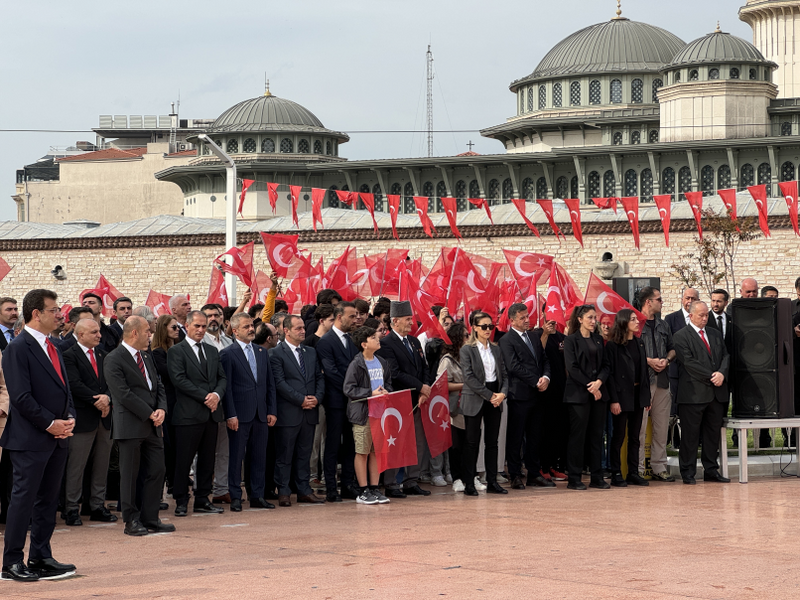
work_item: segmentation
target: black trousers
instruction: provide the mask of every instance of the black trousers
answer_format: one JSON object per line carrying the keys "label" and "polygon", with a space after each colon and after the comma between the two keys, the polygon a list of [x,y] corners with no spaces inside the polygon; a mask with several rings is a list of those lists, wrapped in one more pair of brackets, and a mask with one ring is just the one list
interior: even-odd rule
{"label": "black trousers", "polygon": [[351,424],[347,418],[345,409],[326,407],[326,442],[323,462],[326,488],[326,495],[335,494],[337,490],[336,473],[338,464],[342,464],[341,479],[342,489],[356,485],[354,465],[355,450]]}
{"label": "black trousers", "polygon": [[463,471],[463,457],[466,447],[466,430],[455,427],[451,427],[452,437],[452,445],[449,451],[449,460],[451,476],[453,481],[460,480],[465,483]]}
{"label": "black trousers", "polygon": [[506,402],[508,413],[506,448],[506,459],[511,479],[522,476],[522,458],[524,453],[524,462],[528,472],[528,476],[532,479],[538,476],[541,468],[540,457],[542,423],[543,419],[543,406],[539,399],[535,400],[520,400],[510,399]]}
{"label": "black trousers", "polygon": [[190,425],[175,425],[176,455],[175,477],[173,479],[173,495],[177,504],[182,505],[188,502],[189,496],[188,479],[195,454],[197,454],[197,464],[195,478],[195,498],[208,500],[212,491],[215,463],[215,458],[218,430],[218,423],[210,418],[206,423]]}
{"label": "black trousers", "polygon": [[3,567],[7,567],[23,560],[25,543],[29,524],[31,528],[29,558],[37,559],[52,558],[50,542],[55,526],[59,493],[67,458],[68,449],[57,446],[53,450],[43,451],[22,451],[4,450],[3,454],[9,453],[13,472],[13,484],[4,537]]}
{"label": "black trousers", "polygon": [[12,471],[10,453],[3,451],[0,457],[0,522],[5,523],[10,502],[12,487]]}
{"label": "black trousers", "polygon": [[[138,520],[144,524],[158,523],[158,514],[165,474],[163,437],[157,435],[154,427],[146,438],[118,440],[120,473],[120,498],[123,520],[126,524],[133,520]],[[141,487],[139,507],[136,502],[137,482],[140,472],[140,466],[145,475]]]}
{"label": "black trousers", "polygon": [[693,478],[696,474],[697,451],[702,433],[702,445],[701,460],[705,473],[718,473],[718,464],[717,460],[720,444],[720,431],[723,420],[727,412],[727,403],[722,403],[715,400],[709,403],[701,404],[680,404],[678,409],[681,422],[682,438],[679,454],[679,461],[680,471],[683,478]]}
{"label": "black trousers", "polygon": [[310,486],[310,460],[316,426],[308,423],[303,419],[297,426],[275,426],[276,437],[277,457],[275,471],[275,481],[279,495],[291,495],[291,485],[292,479],[298,496],[312,495],[313,491]]}
{"label": "black trousers", "polygon": [[628,474],[638,474],[639,452],[640,443],[639,436],[643,419],[644,409],[638,407],[632,411],[623,411],[618,415],[612,415],[613,425],[613,431],[611,440],[610,469],[613,473],[621,472],[621,449],[627,437],[627,468]]}
{"label": "black trousers", "polygon": [[549,397],[543,401],[540,451],[539,451],[542,471],[547,472],[552,469],[566,471],[567,449],[570,428],[568,407],[561,400],[563,393],[555,401]]}
{"label": "black trousers", "polygon": [[479,413],[474,416],[465,416],[466,448],[462,455],[462,481],[467,488],[474,486],[474,480],[476,473],[476,462],[478,457],[481,434],[481,424],[483,424],[484,444],[484,460],[486,471],[486,478],[487,484],[496,483],[498,456],[498,441],[502,412],[502,404],[496,408],[488,401],[484,401]]}
{"label": "black trousers", "polygon": [[592,481],[603,481],[602,457],[603,451],[603,438],[608,409],[607,402],[603,400],[593,401],[581,404],[569,404],[570,432],[568,446],[567,466],[569,483],[580,483],[584,460],[584,450],[588,459]]}

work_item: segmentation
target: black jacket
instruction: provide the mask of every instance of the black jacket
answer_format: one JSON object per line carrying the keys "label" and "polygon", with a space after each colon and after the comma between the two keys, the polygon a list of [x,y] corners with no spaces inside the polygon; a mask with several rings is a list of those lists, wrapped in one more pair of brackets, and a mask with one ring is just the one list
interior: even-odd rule
{"label": "black jacket", "polygon": [[411,390],[413,404],[417,403],[422,385],[430,385],[432,381],[420,343],[413,335],[406,336],[412,348],[412,354],[408,351],[398,335],[393,331],[381,339],[381,348],[375,353],[388,362],[391,372],[394,390]]}
{"label": "black jacket", "polygon": [[552,376],[549,361],[541,344],[540,338],[531,332],[527,332],[533,348],[533,354],[518,332],[511,328],[507,334],[502,337],[498,344],[501,350],[509,383],[508,390],[508,402],[514,402],[533,401],[538,393],[537,385],[540,378]]}
{"label": "black jacket", "polygon": [[345,410],[348,402],[343,393],[344,378],[347,370],[352,360],[359,352],[352,341],[345,347],[338,335],[336,330],[333,326],[317,343],[315,349],[319,365],[324,375],[325,385],[325,393],[322,402],[326,409],[331,408]]}
{"label": "black jacket", "polygon": [[[705,333],[712,352],[710,356],[705,345],[693,327],[686,327],[673,336],[679,370],[678,393],[677,400],[678,404],[704,404],[716,400],[727,405],[729,400],[728,387],[729,368],[730,358],[718,330],[706,327]],[[713,385],[709,379],[714,372],[721,372],[725,378],[723,384],[718,387]]]}
{"label": "black jacket", "polygon": [[[595,401],[593,395],[588,392],[587,385],[595,380],[599,379],[605,383],[609,374],[608,366],[604,359],[604,345],[602,337],[597,333],[592,333],[590,337],[584,340],[580,332],[566,336],[564,343],[564,351],[567,374],[564,396],[564,402],[570,404],[582,404]],[[598,367],[592,364],[591,358],[586,349],[586,343],[594,344],[598,352],[597,361]],[[608,394],[603,385],[600,389],[602,396],[601,400],[608,401]]]}
{"label": "black jacket", "polygon": [[[176,404],[170,421],[175,426],[206,423],[210,418],[217,422],[223,421],[223,401],[226,391],[226,375],[219,358],[218,350],[210,344],[202,343],[206,359],[206,368],[204,372],[192,346],[187,339],[169,348],[167,354],[168,368],[171,380],[176,392]],[[216,393],[220,400],[215,410],[211,411],[204,403],[207,395],[212,392]]]}
{"label": "black jacket", "polygon": [[319,423],[319,408],[305,409],[301,408],[306,396],[315,396],[319,404],[324,396],[325,386],[324,378],[318,363],[315,350],[302,345],[298,346],[304,357],[305,372],[304,376],[297,360],[288,345],[285,341],[269,351],[270,363],[276,389],[277,411],[277,427],[285,426],[290,427],[299,425],[304,419],[307,424],[315,425]]}
{"label": "black jacket", "polygon": [[641,382],[637,389],[635,385],[635,367],[627,348],[610,341],[606,344],[604,354],[609,371],[609,377],[604,387],[607,392],[607,400],[612,403],[619,403],[622,411],[631,411],[649,406],[651,401],[649,377],[644,342],[639,338],[635,337],[627,343],[638,351]]}
{"label": "black jacket", "polygon": [[[729,355],[733,353],[733,335],[732,318],[727,312],[722,315],[725,320],[726,325],[725,327],[724,344]],[[715,329],[721,333],[717,319],[719,317],[713,311],[709,311],[709,317],[707,327]]]}
{"label": "black jacket", "polygon": [[[154,425],[150,417],[155,410],[168,410],[163,386],[160,381],[150,351],[141,352],[142,359],[153,387],[147,387],[146,380],[128,349],[121,344],[117,349],[107,355],[104,362],[104,375],[108,385],[112,399],[112,439],[142,439],[148,437]],[[158,426],[156,435],[163,436],[162,428]]]}
{"label": "black jacket", "polygon": [[[344,392],[348,399],[347,416],[350,422],[357,425],[364,425],[368,424],[369,401],[363,399],[372,396],[372,384],[363,354],[359,353],[352,361],[345,375]],[[383,387],[389,392],[394,391],[392,387],[391,372],[387,360],[376,355],[383,369]],[[358,402],[353,400],[363,400]]]}
{"label": "black jacket", "polygon": [[98,369],[98,375],[96,375],[90,362],[80,345],[76,343],[63,353],[63,357],[77,414],[74,433],[86,433],[95,431],[101,422],[107,430],[111,430],[111,413],[101,420],[101,413],[93,404],[97,401],[93,396],[101,394],[110,395],[105,379],[103,369],[105,354],[101,349],[95,347],[94,354]]}

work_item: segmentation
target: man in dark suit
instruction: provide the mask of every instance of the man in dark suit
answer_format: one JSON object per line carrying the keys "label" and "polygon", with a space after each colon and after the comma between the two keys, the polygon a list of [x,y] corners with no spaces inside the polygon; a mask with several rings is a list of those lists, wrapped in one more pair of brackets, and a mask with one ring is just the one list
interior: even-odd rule
{"label": "man in dark suit", "polygon": [[[317,343],[316,352],[325,380],[323,401],[326,417],[326,443],[323,461],[326,489],[326,499],[330,502],[341,502],[342,498],[355,499],[360,495],[355,488],[356,483],[354,465],[355,449],[351,426],[346,416],[346,409],[348,401],[343,392],[344,378],[350,363],[358,352],[349,335],[354,328],[356,313],[355,305],[350,302],[340,302],[334,306],[334,325]],[[338,494],[336,476],[337,464],[342,464],[341,481],[341,494]]]}
{"label": "man in dark suit", "polygon": [[728,353],[732,355],[733,349],[733,330],[731,326],[732,321],[730,316],[725,310],[728,304],[729,299],[729,295],[727,291],[723,289],[716,289],[711,294],[711,301],[710,305],[711,311],[709,314],[708,327],[716,329],[721,333]]}
{"label": "man in dark suit", "polygon": [[[669,327],[673,336],[679,331],[687,326],[689,322],[689,309],[692,303],[699,300],[699,293],[696,289],[687,287],[682,290],[681,301],[681,309],[667,315],[664,320]],[[673,422],[678,415],[677,409],[678,403],[678,368],[677,363],[672,362],[668,368],[670,390],[672,399],[671,416]],[[672,440],[672,444],[675,448],[679,447],[680,439],[676,428],[670,430],[676,437]]]}
{"label": "man in dark suit", "polygon": [[695,484],[697,450],[701,431],[703,436],[702,459],[705,481],[727,482],[731,481],[719,474],[717,458],[720,444],[720,429],[727,410],[729,398],[727,384],[730,359],[721,334],[716,330],[707,327],[708,309],[706,303],[697,301],[691,305],[690,324],[674,335],[674,345],[679,368],[678,399],[683,438],[679,452],[679,465],[684,484]]}
{"label": "man in dark suit", "polygon": [[233,315],[230,320],[235,342],[220,352],[220,360],[226,375],[227,390],[224,396],[224,411],[228,428],[229,452],[228,486],[231,499],[231,511],[238,512],[242,510],[241,474],[243,462],[246,455],[250,465],[250,508],[276,508],[265,499],[265,481],[267,445],[270,427],[275,425],[277,412],[275,386],[267,350],[252,343],[255,333],[252,318],[244,311]]}
{"label": "man in dark suit", "polygon": [[192,311],[189,299],[184,294],[178,294],[171,297],[169,303],[170,311],[177,321],[179,326],[179,341],[183,341],[187,335],[187,331],[186,327],[188,314]]}
{"label": "man in dark suit", "polygon": [[[18,310],[17,301],[10,297],[0,297],[0,351],[4,351],[9,343],[14,339],[14,325],[18,318]],[[8,506],[10,499],[12,483],[11,478],[11,467],[9,455],[0,453],[0,524],[6,524]],[[7,416],[8,408],[7,404],[8,398],[6,391],[4,395],[6,403],[5,408],[0,407],[0,422],[4,423]]]}
{"label": "man in dark suit", "polygon": [[318,405],[325,391],[324,377],[318,365],[315,350],[302,345],[305,335],[304,321],[298,316],[288,315],[283,321],[284,342],[269,352],[276,387],[278,418],[276,428],[277,456],[275,474],[280,506],[291,506],[290,495],[290,479],[293,470],[298,503],[323,504],[324,499],[315,496],[310,486],[310,459],[316,426],[319,422]]}
{"label": "man in dark suit", "polygon": [[100,327],[102,339],[99,348],[107,354],[114,350],[119,344],[121,337],[113,330],[102,321],[102,314],[103,302],[101,297],[93,292],[87,292],[83,297],[82,302],[82,306],[91,309],[94,318]]}
{"label": "man in dark suit", "polygon": [[[144,317],[130,316],[123,327],[123,338],[118,348],[106,356],[104,363],[104,374],[112,399],[112,436],[119,444],[120,500],[126,535],[141,536],[153,532],[175,532],[175,525],[160,522],[158,514],[165,473],[165,462],[162,426],[166,415],[166,395],[148,348],[150,339],[150,326]],[[145,473],[138,507],[136,502],[137,480],[141,464]]]}
{"label": "man in dark suit", "polygon": [[94,320],[86,318],[79,321],[75,326],[74,334],[78,342],[64,353],[64,360],[76,410],[76,424],[69,442],[69,453],[66,470],[65,501],[66,525],[71,526],[82,526],[79,508],[80,497],[83,488],[84,472],[91,453],[92,457],[89,507],[92,521],[115,522],[118,518],[105,507],[105,496],[109,462],[112,447],[111,432],[111,402],[103,372],[104,353],[97,348],[101,338],[99,326]]}
{"label": "man in dark suit", "polygon": [[122,330],[125,320],[132,315],[133,305],[130,298],[122,296],[114,301],[113,306],[115,320],[109,327],[117,334],[118,338],[122,339]]}
{"label": "man in dark suit", "polygon": [[18,309],[17,302],[14,298],[8,297],[0,297],[0,351],[4,351],[9,343],[14,339],[13,327],[18,318]]}
{"label": "man in dark suit", "polygon": [[[27,293],[23,300],[24,329],[6,349],[2,358],[10,402],[8,421],[0,441],[4,454],[8,452],[13,469],[13,486],[4,539],[2,578],[29,581],[45,578],[62,577],[75,571],[75,565],[59,563],[52,556],[50,541],[54,529],[59,492],[67,458],[68,438],[72,436],[75,423],[75,410],[61,353],[48,338],[58,325],[56,314],[60,312],[56,292],[37,288]],[[25,544],[29,525],[31,530],[28,566],[23,562]]]}
{"label": "man in dark suit", "polygon": [[[430,383],[432,383],[421,346],[416,337],[410,335],[413,319],[413,313],[409,301],[393,302],[391,304],[390,315],[392,331],[381,340],[381,348],[375,353],[388,361],[391,371],[393,388],[397,391],[407,389],[411,391],[412,405],[422,405],[429,399],[431,392]],[[408,495],[430,495],[430,491],[421,489],[417,482],[419,471],[419,464],[406,466],[402,490],[397,480],[398,469],[390,469],[385,472],[384,479],[386,483],[386,496],[390,498],[404,498]],[[423,456],[427,448],[421,417],[421,410],[414,410],[414,418],[417,452],[418,458]]]}
{"label": "man in dark suit", "polygon": [[506,456],[513,489],[526,489],[522,477],[523,436],[525,440],[525,464],[528,470],[527,483],[531,485],[555,488],[555,483],[549,478],[542,477],[540,461],[540,446],[543,422],[543,405],[538,393],[546,391],[550,381],[550,366],[539,336],[528,336],[529,314],[525,303],[515,303],[508,308],[508,315],[511,326],[507,335],[503,336],[499,343],[509,381],[508,408],[508,421],[506,439]]}

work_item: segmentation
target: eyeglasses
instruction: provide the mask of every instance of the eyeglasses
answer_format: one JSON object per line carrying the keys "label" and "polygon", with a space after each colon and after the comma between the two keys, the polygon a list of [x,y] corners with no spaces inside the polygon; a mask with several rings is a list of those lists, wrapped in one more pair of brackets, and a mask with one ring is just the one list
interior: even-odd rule
{"label": "eyeglasses", "polygon": [[659,302],[663,302],[663,298],[659,297],[660,298],[651,298],[652,301]]}
{"label": "eyeglasses", "polygon": [[476,325],[476,327],[481,329],[484,331],[489,331],[493,330],[495,326],[492,324],[484,324],[482,325]]}
{"label": "eyeglasses", "polygon": [[40,312],[48,312],[55,315],[56,314],[61,312],[61,309],[58,307],[54,307],[50,309],[44,309]]}
{"label": "eyeglasses", "polygon": [[180,329],[181,328],[177,325],[173,325],[168,328],[174,331],[176,331]]}

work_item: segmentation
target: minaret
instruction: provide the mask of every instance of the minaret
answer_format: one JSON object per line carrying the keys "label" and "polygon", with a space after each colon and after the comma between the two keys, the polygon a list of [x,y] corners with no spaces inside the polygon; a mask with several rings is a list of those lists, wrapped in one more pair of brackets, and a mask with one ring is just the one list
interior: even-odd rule
{"label": "minaret", "polygon": [[795,47],[794,31],[800,31],[800,0],[747,0],[747,4],[739,9],[739,19],[750,25],[753,30],[753,43],[766,59],[776,63],[780,66],[774,73],[774,82],[778,87],[778,98],[793,98],[800,97],[800,50]]}

